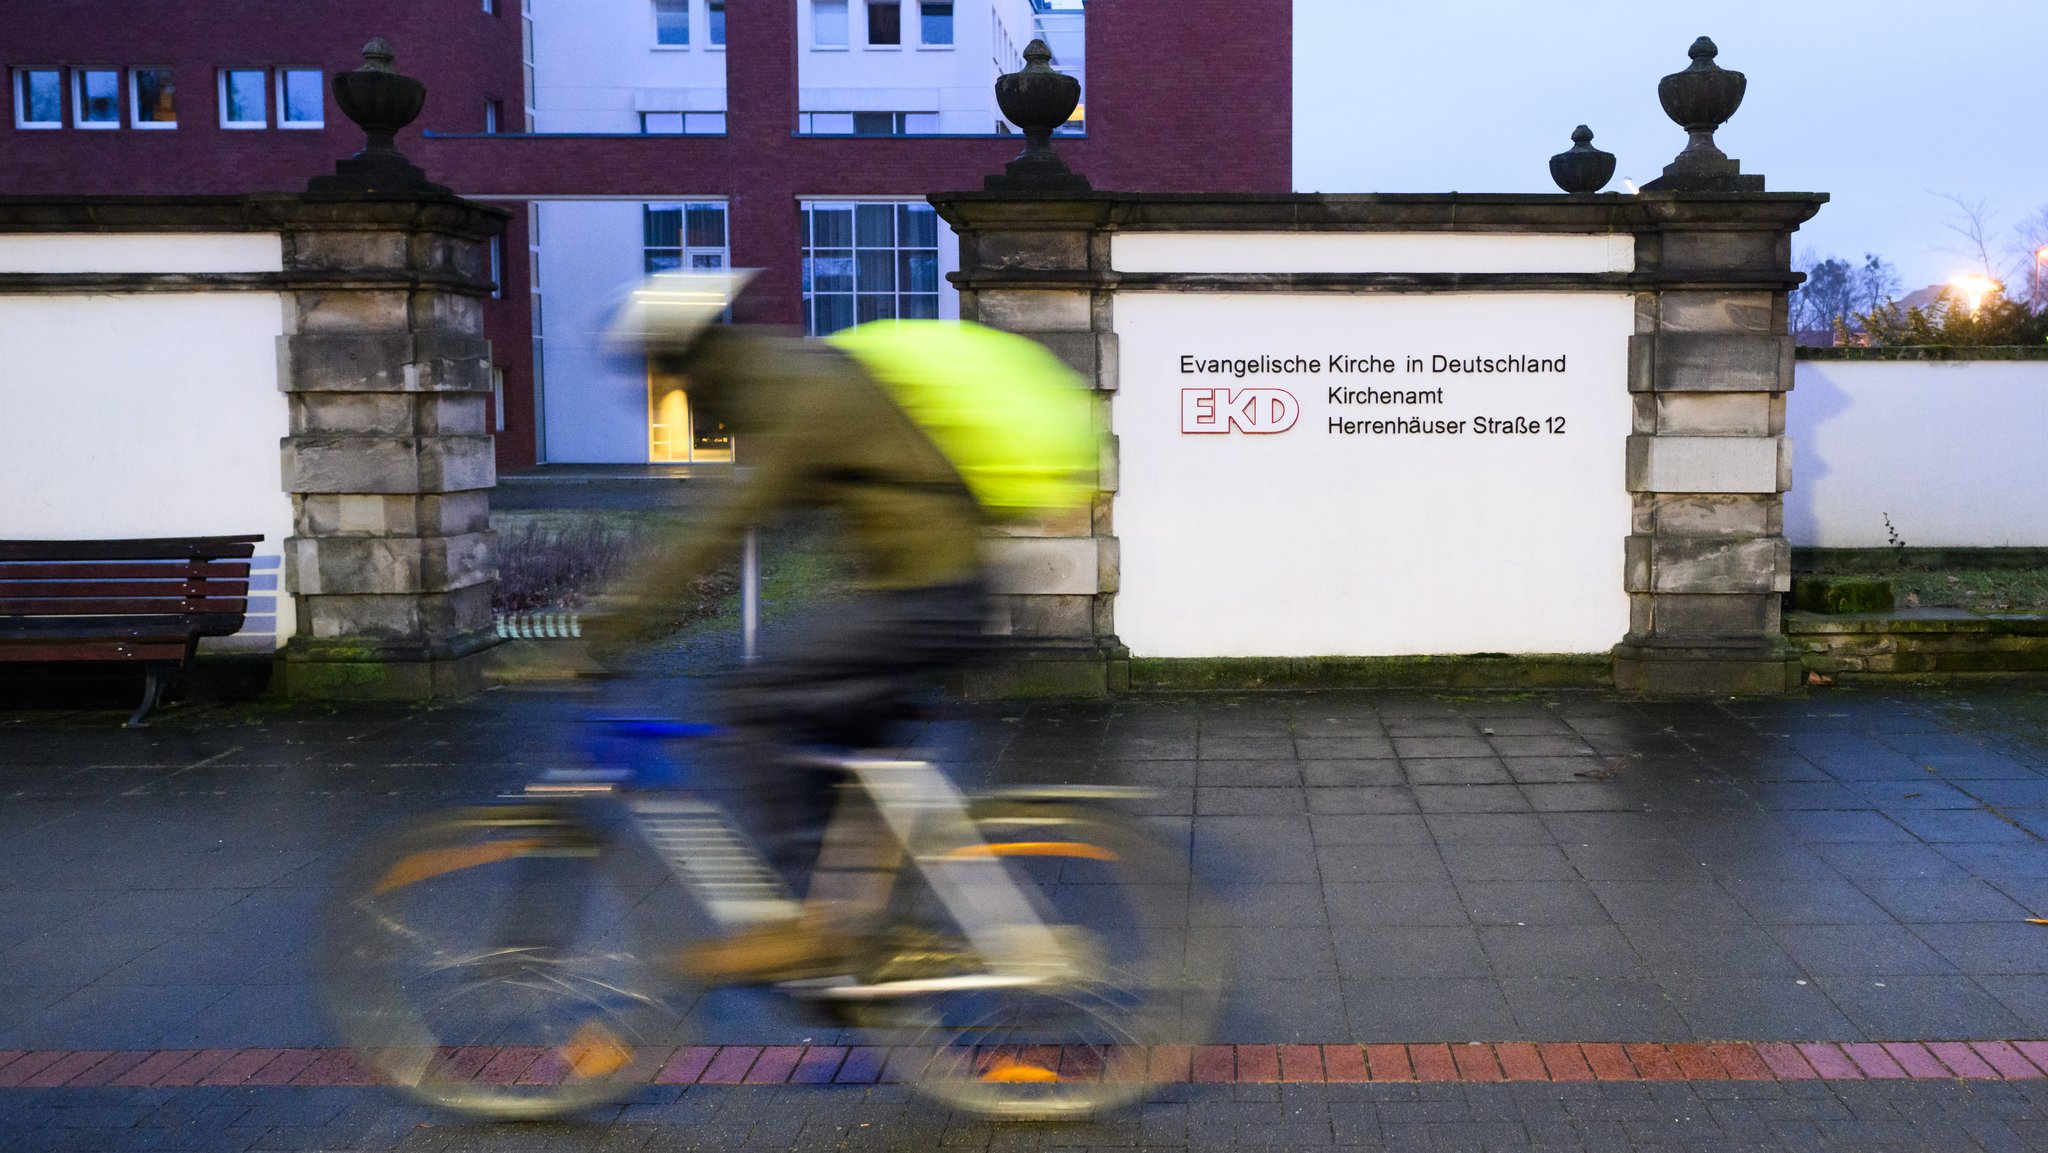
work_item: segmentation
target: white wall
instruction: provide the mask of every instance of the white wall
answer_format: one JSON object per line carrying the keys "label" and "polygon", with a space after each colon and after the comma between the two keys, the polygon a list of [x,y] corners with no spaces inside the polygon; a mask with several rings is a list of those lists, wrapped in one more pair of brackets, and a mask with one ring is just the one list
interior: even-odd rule
{"label": "white wall", "polygon": [[1874,362],[1800,361],[1787,403],[1787,429],[1794,446],[1793,487],[1786,497],[1786,534],[1796,547],[1887,547],[1886,516],[1901,540],[1911,547],[2048,547],[2048,361]]}
{"label": "white wall", "polygon": [[[536,129],[541,132],[639,133],[641,111],[684,111],[717,112],[726,110],[726,51],[708,44],[707,8],[703,0],[693,2],[691,42],[688,47],[657,46],[651,0],[526,0],[533,7]],[[736,4],[757,0],[730,0]]]}
{"label": "white wall", "polygon": [[600,337],[621,295],[644,279],[644,207],[639,201],[545,201],[534,204],[541,220],[545,437],[543,460],[558,463],[645,463],[648,457],[646,380],[644,366],[609,357],[600,346]]}
{"label": "white wall", "polygon": [[[278,379],[278,340],[284,330],[285,302],[275,293],[218,292],[115,295],[0,295],[0,502],[0,539],[81,539],[260,533],[248,626],[225,647],[272,646],[291,632],[292,613],[278,611],[278,556],[292,529],[291,500],[282,490],[280,441],[288,432],[287,403]],[[240,266],[247,237],[221,237],[220,262]],[[70,270],[89,269],[104,237],[93,237],[66,264]]]}

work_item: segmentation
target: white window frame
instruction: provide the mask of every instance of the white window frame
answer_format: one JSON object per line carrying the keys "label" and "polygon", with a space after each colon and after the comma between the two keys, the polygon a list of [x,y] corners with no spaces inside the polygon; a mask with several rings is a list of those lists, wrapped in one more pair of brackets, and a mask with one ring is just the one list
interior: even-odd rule
{"label": "white window frame", "polygon": [[691,0],[666,0],[672,3],[680,3],[683,8],[683,27],[685,39],[682,43],[665,43],[660,40],[661,24],[660,8],[665,0],[648,0],[648,11],[650,18],[650,47],[656,51],[688,51],[695,43],[694,28],[696,4]]}
{"label": "white window frame", "polygon": [[[859,287],[859,253],[885,250],[863,247],[858,242],[858,210],[860,206],[886,205],[892,209],[892,218],[903,207],[930,210],[928,202],[912,198],[845,198],[799,197],[800,231],[800,260],[809,260],[814,250],[813,235],[804,216],[817,210],[851,210],[854,232],[845,251],[853,254],[854,287],[850,293],[833,293],[849,296],[854,305],[853,324],[859,324],[859,297],[881,293],[862,293]],[[935,219],[935,244],[930,248],[935,262],[936,285],[934,294],[912,293],[904,287],[901,274],[903,252],[928,250],[922,246],[904,246],[900,230],[888,250],[891,254],[896,286],[889,292],[895,317],[900,319],[904,295],[935,295],[934,315],[944,318],[949,312],[948,293],[949,283],[945,277],[948,259],[943,222]],[[799,282],[806,335],[815,335],[814,288],[808,284],[800,264]],[[957,298],[952,307],[957,311]]]}
{"label": "white window frame", "polygon": [[924,40],[924,11],[927,0],[912,0],[917,6],[918,39],[917,43],[919,50],[942,51],[951,51],[957,47],[959,4],[956,0],[951,0],[950,5],[954,11],[949,17],[952,39],[942,43],[928,42]]}
{"label": "white window frame", "polygon": [[[123,127],[121,112],[123,84],[123,70],[117,67],[95,66],[84,66],[71,68],[72,126],[80,130],[117,130]],[[85,105],[85,79],[88,74],[110,73],[115,77],[114,100],[115,119],[111,121],[88,121],[84,119]]]}
{"label": "white window frame", "polygon": [[[33,130],[61,130],[64,126],[64,105],[65,93],[64,70],[61,66],[38,66],[29,65],[13,68],[14,86],[13,93],[15,117],[14,121],[16,129]],[[27,119],[30,107],[29,88],[29,76],[36,73],[51,73],[57,77],[57,119],[52,121],[39,121]]]}
{"label": "white window frame", "polygon": [[[178,126],[173,107],[174,117],[171,121],[145,121],[141,114],[139,76],[145,72],[157,72],[175,75],[175,70],[168,66],[133,66],[128,69],[129,117],[131,127],[140,130],[175,130]],[[174,79],[172,86],[174,94],[176,86]]]}
{"label": "white window frame", "polygon": [[826,0],[839,3],[845,9],[845,19],[844,40],[829,43],[819,41],[817,35],[817,6],[820,0],[811,0],[805,7],[809,30],[809,46],[812,50],[837,52],[850,50],[852,38],[853,14],[856,0]]}
{"label": "white window frame", "polygon": [[[274,80],[276,107],[276,124],[279,129],[294,130],[319,130],[325,127],[324,113],[326,96],[326,80],[324,70],[316,68],[280,66],[274,70]],[[292,73],[314,73],[320,79],[315,89],[319,94],[320,119],[311,121],[288,119],[289,107],[286,98],[287,77]]]}
{"label": "white window frame", "polygon": [[[906,6],[903,0],[860,0],[862,11],[862,19],[860,25],[863,49],[873,51],[902,51],[905,45],[903,25]],[[869,12],[876,2],[894,5],[897,9],[897,39],[895,43],[874,43],[869,38],[873,17]]]}
{"label": "white window frame", "polygon": [[[217,103],[220,127],[225,130],[248,131],[265,130],[270,127],[268,102],[269,98],[269,79],[267,69],[258,67],[239,67],[228,66],[216,68],[217,84]],[[262,120],[233,121],[229,119],[229,78],[233,73],[256,73],[264,78],[257,88],[266,102]]]}

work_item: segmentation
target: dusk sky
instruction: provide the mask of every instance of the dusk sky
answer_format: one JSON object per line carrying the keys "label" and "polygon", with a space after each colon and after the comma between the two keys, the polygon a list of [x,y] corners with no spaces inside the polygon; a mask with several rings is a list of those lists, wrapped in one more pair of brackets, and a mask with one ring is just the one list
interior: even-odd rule
{"label": "dusk sky", "polygon": [[1719,0],[1709,3],[1584,0],[1540,4],[1521,0],[1294,0],[1294,185],[1302,192],[1554,192],[1546,158],[1568,147],[1573,126],[1588,123],[1598,146],[1619,157],[1611,192],[1654,179],[1686,142],[1656,101],[1657,78],[1687,66],[1687,47],[1698,34],[1715,39],[1720,66],[1747,73],[1747,99],[1716,140],[1747,172],[1764,174],[1770,191],[1828,191],[1834,199],[1794,237],[1796,252],[1856,258],[1873,251],[1898,265],[1908,290],[1975,268],[1945,225],[1959,216],[1949,194],[1984,203],[1998,245],[2013,241],[2013,228],[2048,205],[2048,1],[1978,0],[1961,4],[1903,0]]}

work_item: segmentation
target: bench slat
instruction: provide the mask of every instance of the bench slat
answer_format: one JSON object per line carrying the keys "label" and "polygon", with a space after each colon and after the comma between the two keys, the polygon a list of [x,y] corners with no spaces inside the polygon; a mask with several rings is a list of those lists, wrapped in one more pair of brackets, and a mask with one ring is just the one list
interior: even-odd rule
{"label": "bench slat", "polygon": [[0,582],[43,580],[64,581],[94,579],[247,579],[251,569],[249,562],[212,562],[195,559],[184,561],[120,561],[55,563],[0,560]]}
{"label": "bench slat", "polygon": [[140,559],[159,560],[183,557],[207,559],[250,557],[254,552],[254,545],[265,538],[260,534],[248,536],[161,538],[122,540],[0,540],[0,560],[85,560]]}
{"label": "bench slat", "polygon": [[12,581],[0,573],[0,601],[16,599],[60,599],[106,597],[125,599],[164,597],[183,599],[218,596],[231,597],[246,596],[248,581],[155,580],[149,581]]}
{"label": "bench slat", "polygon": [[182,661],[185,654],[185,642],[103,641],[64,641],[21,645],[0,643],[0,662],[32,662],[78,660],[151,660]]}
{"label": "bench slat", "polygon": [[221,627],[238,628],[245,614],[154,614],[146,615],[91,617],[0,617],[0,643],[53,639],[125,639],[198,635],[215,635],[203,630]]}
{"label": "bench slat", "polygon": [[124,614],[220,614],[247,615],[247,599],[224,597],[189,598],[103,598],[23,599],[0,598],[0,616],[112,616]]}

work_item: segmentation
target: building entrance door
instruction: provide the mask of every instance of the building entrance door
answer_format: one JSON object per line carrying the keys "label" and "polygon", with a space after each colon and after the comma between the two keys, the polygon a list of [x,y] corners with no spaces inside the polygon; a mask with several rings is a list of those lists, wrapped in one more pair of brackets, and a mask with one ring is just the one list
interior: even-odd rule
{"label": "building entrance door", "polygon": [[648,396],[649,462],[654,463],[693,463],[730,462],[733,458],[732,437],[721,422],[696,418],[688,403],[686,377],[650,371],[648,375]]}

